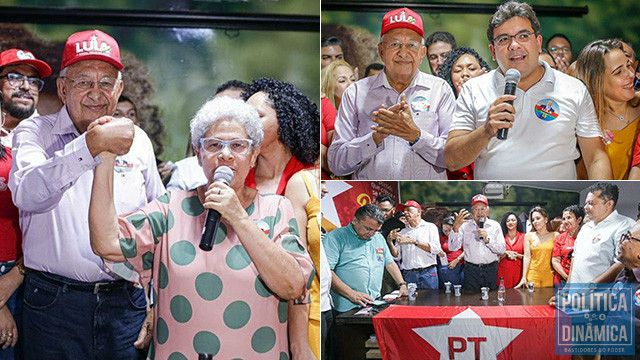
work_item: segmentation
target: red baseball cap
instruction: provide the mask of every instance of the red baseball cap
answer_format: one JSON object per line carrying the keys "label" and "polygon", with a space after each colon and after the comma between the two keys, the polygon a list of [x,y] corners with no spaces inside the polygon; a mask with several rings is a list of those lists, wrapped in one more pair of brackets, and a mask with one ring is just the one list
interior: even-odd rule
{"label": "red baseball cap", "polygon": [[18,49],[9,49],[0,53],[0,67],[8,66],[10,65],[27,64],[35,67],[39,74],[42,79],[51,75],[52,71],[49,65],[45,62],[36,58],[30,51]]}
{"label": "red baseball cap", "polygon": [[79,61],[88,60],[99,60],[104,61],[114,66],[121,71],[124,67],[120,59],[120,53],[118,44],[114,38],[107,34],[99,30],[88,30],[86,31],[78,32],[71,35],[67,40],[64,48],[61,67],[63,69],[68,66]]}
{"label": "red baseball cap", "polygon": [[477,203],[482,203],[488,206],[488,201],[487,197],[481,194],[476,194],[472,199],[471,205],[473,206],[474,205]]}
{"label": "red baseball cap", "polygon": [[421,213],[422,211],[422,209],[419,203],[415,201],[411,200],[409,201],[408,201],[403,204],[398,204],[398,209],[401,213],[403,211],[405,207],[413,207],[417,208]]}
{"label": "red baseball cap", "polygon": [[399,28],[406,28],[414,31],[424,38],[424,32],[422,19],[420,15],[408,8],[404,7],[405,8],[399,8],[388,12],[384,15],[381,30],[381,36],[392,29]]}

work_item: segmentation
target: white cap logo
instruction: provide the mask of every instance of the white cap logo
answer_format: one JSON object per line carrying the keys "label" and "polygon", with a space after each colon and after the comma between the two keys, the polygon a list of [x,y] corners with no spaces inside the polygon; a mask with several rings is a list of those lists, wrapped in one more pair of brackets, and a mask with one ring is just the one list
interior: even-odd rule
{"label": "white cap logo", "polygon": [[16,54],[17,58],[21,60],[35,60],[35,57],[32,53],[28,51],[18,50]]}
{"label": "white cap logo", "polygon": [[106,42],[102,42],[98,45],[98,39],[96,35],[92,35],[90,39],[89,44],[85,41],[75,43],[76,53],[79,54],[85,52],[94,52],[102,53],[106,55],[110,55],[111,48]]}

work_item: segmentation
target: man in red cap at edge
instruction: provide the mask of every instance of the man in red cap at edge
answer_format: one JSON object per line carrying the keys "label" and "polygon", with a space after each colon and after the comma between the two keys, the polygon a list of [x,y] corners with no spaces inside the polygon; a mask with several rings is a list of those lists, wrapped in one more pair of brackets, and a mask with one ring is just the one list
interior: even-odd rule
{"label": "man in red cap at edge", "polygon": [[497,289],[497,275],[499,255],[505,252],[506,246],[500,223],[488,218],[490,211],[488,201],[485,195],[479,194],[472,198],[472,220],[468,220],[469,214],[467,210],[463,209],[458,213],[448,240],[450,250],[455,251],[464,245],[465,271],[463,285],[463,289],[479,289],[484,286],[493,289]]}
{"label": "man in red cap at edge", "polygon": [[[23,320],[24,359],[138,359],[137,348],[151,332],[145,321],[147,304],[144,290],[110,272],[99,257],[92,252],[87,218],[94,167],[101,162],[100,154],[105,151],[117,154],[113,183],[118,213],[131,212],[165,193],[155,162],[152,145],[147,135],[127,118],[113,118],[117,101],[124,87],[121,71],[123,67],[117,42],[110,35],[98,30],[77,32],[68,38],[64,49],[60,76],[57,80],[58,95],[64,105],[58,113],[22,121],[14,131],[13,150],[14,158],[9,183],[14,203],[19,209],[23,242],[25,285]],[[126,239],[121,239],[123,248],[127,245]]]}
{"label": "man in red cap at edge", "polygon": [[403,277],[407,283],[416,283],[418,289],[438,289],[438,281],[436,256],[442,251],[439,239],[438,229],[436,225],[422,219],[422,210],[420,205],[416,201],[410,200],[403,204],[398,205],[399,211],[402,211],[407,221],[407,226],[400,230],[392,230],[389,236],[396,242],[395,246],[391,241],[388,242],[390,252],[395,259],[401,261]]}
{"label": "man in red cap at edge", "polygon": [[420,15],[408,8],[399,8],[386,13],[383,18],[378,52],[385,66],[384,72],[358,81],[345,90],[335,123],[334,139],[328,150],[327,158],[329,167],[334,174],[342,176],[352,174],[352,179],[364,179],[407,180],[420,179],[447,180],[444,159],[444,147],[455,108],[455,99],[451,88],[443,79],[418,71],[426,53],[423,24]]}
{"label": "man in red cap at edge", "polygon": [[43,79],[52,74],[50,66],[45,62],[36,58],[30,51],[19,49],[9,49],[0,53],[0,94],[3,98],[2,110],[5,114],[4,122],[0,122],[0,143],[10,148],[12,144],[12,131],[24,119],[40,116],[36,110],[40,92],[43,88],[45,83]]}

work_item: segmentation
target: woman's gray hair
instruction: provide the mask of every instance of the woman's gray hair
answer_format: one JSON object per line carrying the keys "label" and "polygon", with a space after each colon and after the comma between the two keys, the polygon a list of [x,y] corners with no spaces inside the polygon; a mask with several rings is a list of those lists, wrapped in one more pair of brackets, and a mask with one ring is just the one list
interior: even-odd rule
{"label": "woman's gray hair", "polygon": [[263,126],[256,109],[242,100],[224,96],[219,96],[211,99],[204,103],[190,122],[192,145],[194,149],[200,149],[200,140],[211,126],[215,123],[220,120],[232,119],[239,122],[244,128],[252,142],[252,146],[255,148],[259,146],[263,139]]}

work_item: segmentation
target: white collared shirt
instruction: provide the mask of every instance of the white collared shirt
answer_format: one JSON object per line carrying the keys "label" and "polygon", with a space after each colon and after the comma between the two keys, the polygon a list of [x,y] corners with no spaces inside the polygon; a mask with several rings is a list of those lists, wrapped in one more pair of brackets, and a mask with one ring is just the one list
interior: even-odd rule
{"label": "white collared shirt", "polygon": [[430,253],[414,244],[403,244],[397,245],[399,255],[397,259],[402,261],[402,268],[406,270],[416,269],[428,267],[436,264],[436,256],[442,251],[440,243],[438,230],[435,224],[422,220],[415,228],[408,225],[398,233],[402,236],[417,240],[422,244],[429,244],[431,248]]}
{"label": "white collared shirt", "polygon": [[[588,138],[600,137],[601,134],[591,97],[585,85],[579,80],[550,68],[546,62],[541,62],[545,69],[544,77],[525,92],[518,88],[515,95],[516,99],[513,105],[516,111],[515,120],[506,140],[501,140],[493,137],[475,160],[474,178],[479,180],[486,179],[506,180],[517,179],[529,180],[540,179],[550,180],[554,179],[575,180],[577,176],[574,160],[581,156],[576,147],[577,136]],[[484,125],[491,105],[498,97],[503,95],[505,87],[504,75],[499,70],[494,70],[487,74],[471,79],[463,85],[457,100],[456,109],[450,130],[474,130]],[[553,103],[551,112],[547,109],[550,99]]]}
{"label": "white collared shirt", "polygon": [[449,236],[449,251],[457,251],[463,244],[464,248],[464,255],[465,261],[478,265],[483,264],[488,264],[497,261],[499,255],[505,252],[506,248],[505,239],[500,224],[493,220],[487,219],[484,225],[489,242],[487,243],[480,239],[478,233],[479,227],[474,220],[465,222],[456,232],[452,230]]}
{"label": "white collared shirt", "polygon": [[620,247],[619,240],[622,234],[631,228],[636,223],[633,219],[619,214],[615,209],[610,215],[596,225],[592,220],[582,226],[577,236],[574,246],[571,280],[572,283],[586,283],[592,281],[603,273],[615,263],[620,263],[617,259],[617,255]]}

